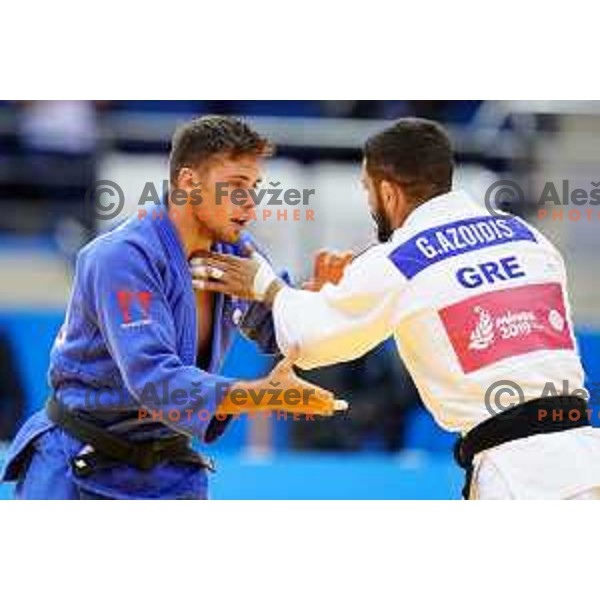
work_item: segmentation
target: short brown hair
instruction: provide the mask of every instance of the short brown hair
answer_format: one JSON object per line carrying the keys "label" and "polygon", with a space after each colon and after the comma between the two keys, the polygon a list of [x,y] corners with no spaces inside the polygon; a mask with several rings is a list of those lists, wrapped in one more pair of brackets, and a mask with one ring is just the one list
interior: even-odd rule
{"label": "short brown hair", "polygon": [[454,165],[452,147],[448,134],[440,124],[430,120],[418,118],[402,118],[383,131],[373,136],[366,142],[364,150],[367,172],[375,181],[390,180],[400,185],[415,204],[420,203],[451,190]]}
{"label": "short brown hair", "polygon": [[175,182],[180,170],[185,167],[195,166],[218,154],[224,154],[235,157],[247,154],[266,156],[271,155],[274,149],[272,144],[240,119],[232,117],[218,116],[205,116],[191,120],[177,128],[173,136],[169,161],[171,182]]}

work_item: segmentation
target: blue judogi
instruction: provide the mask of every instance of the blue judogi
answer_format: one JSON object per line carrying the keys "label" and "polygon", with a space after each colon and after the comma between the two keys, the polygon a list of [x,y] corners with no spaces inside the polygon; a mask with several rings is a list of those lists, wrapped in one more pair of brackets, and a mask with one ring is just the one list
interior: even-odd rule
{"label": "blue judogi", "polygon": [[[132,218],[113,231],[96,239],[83,249],[78,256],[72,294],[64,324],[51,351],[49,377],[56,398],[69,407],[100,415],[107,427],[132,441],[144,441],[183,434],[201,438],[232,380],[218,374],[223,357],[230,344],[233,331],[249,308],[249,302],[217,295],[214,309],[212,351],[206,370],[198,369],[196,308],[187,259],[176,230],[163,208],[143,219]],[[17,481],[16,495],[20,498],[207,498],[207,470],[193,464],[163,463],[146,472],[124,465],[99,470],[85,477],[77,476],[70,462],[85,448],[83,444],[53,424],[42,410],[31,417],[18,433],[9,451],[3,477],[5,481]],[[252,334],[268,352],[276,351],[271,318],[252,305],[255,323],[261,331]],[[214,251],[240,255],[240,245],[216,244]],[[141,421],[136,411],[143,406],[153,418]]]}

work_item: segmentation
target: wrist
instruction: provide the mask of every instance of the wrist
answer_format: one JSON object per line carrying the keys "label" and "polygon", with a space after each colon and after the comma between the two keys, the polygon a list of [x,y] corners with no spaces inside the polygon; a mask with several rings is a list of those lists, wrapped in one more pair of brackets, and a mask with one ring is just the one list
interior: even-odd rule
{"label": "wrist", "polygon": [[277,295],[280,291],[286,287],[285,283],[279,279],[275,279],[269,286],[266,291],[262,302],[271,308]]}
{"label": "wrist", "polygon": [[255,259],[258,264],[258,268],[254,276],[253,283],[253,293],[255,298],[260,301],[264,300],[265,295],[273,281],[277,280],[277,276],[268,261],[258,254],[255,254]]}

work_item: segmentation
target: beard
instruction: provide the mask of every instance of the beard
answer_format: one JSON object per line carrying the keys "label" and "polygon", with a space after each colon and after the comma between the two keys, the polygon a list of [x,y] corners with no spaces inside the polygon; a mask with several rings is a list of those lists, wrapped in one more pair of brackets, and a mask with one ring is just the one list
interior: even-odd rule
{"label": "beard", "polygon": [[371,215],[376,225],[377,233],[377,238],[380,243],[384,243],[389,240],[394,230],[388,217],[383,208],[383,204],[379,195],[377,198],[377,205]]}

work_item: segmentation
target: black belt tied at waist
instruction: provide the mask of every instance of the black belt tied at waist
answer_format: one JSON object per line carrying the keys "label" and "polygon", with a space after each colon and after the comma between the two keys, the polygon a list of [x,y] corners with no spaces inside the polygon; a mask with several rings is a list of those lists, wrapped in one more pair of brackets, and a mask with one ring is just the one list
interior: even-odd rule
{"label": "black belt tied at waist", "polygon": [[162,462],[190,463],[214,471],[213,463],[193,450],[188,439],[184,435],[162,440],[158,439],[146,442],[132,442],[95,424],[76,411],[70,409],[52,396],[46,404],[46,411],[50,420],[73,437],[91,447],[89,451],[85,449],[71,461],[73,469],[78,476],[86,476],[98,469],[124,464],[143,471],[149,471]]}
{"label": "black belt tied at waist", "polygon": [[[512,407],[484,421],[476,426],[456,442],[454,449],[455,460],[466,471],[466,479],[462,492],[463,498],[468,499],[473,475],[473,460],[477,454],[508,442],[540,434],[554,433],[589,425],[589,416],[587,412],[587,400],[573,396],[556,396],[531,400]],[[555,419],[556,413],[552,411],[562,411],[559,415],[561,419]],[[539,411],[545,411],[543,418]]]}

